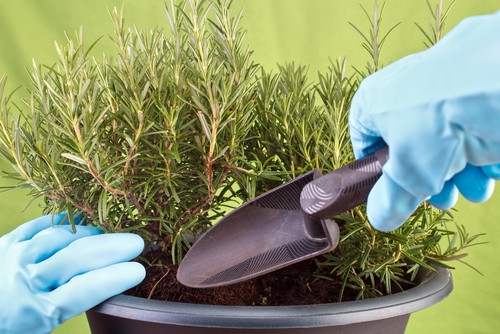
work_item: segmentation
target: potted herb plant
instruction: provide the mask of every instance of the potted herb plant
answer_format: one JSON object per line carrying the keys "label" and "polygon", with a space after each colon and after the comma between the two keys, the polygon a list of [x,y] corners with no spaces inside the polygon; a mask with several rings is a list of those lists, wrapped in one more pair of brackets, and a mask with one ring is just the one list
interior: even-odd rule
{"label": "potted herb plant", "polygon": [[[81,212],[89,223],[98,225],[108,232],[134,231],[144,237],[148,246],[141,260],[148,266],[148,278],[141,286],[102,304],[87,313],[93,333],[311,333],[330,333],[334,329],[343,333],[403,333],[410,314],[441,300],[452,290],[452,282],[446,261],[463,257],[462,250],[473,244],[477,236],[469,236],[463,227],[455,225],[451,212],[435,210],[424,202],[404,226],[391,233],[378,232],[369,226],[363,206],[335,217],[341,230],[340,243],[336,250],[324,257],[228,288],[195,290],[180,286],[175,280],[176,269],[192,242],[232,208],[314,168],[329,172],[353,160],[348,131],[348,116],[350,101],[362,77],[380,68],[378,56],[388,34],[380,31],[382,8],[375,7],[372,15],[366,13],[372,27],[369,35],[363,35],[363,47],[371,53],[366,70],[348,76],[346,59],[337,60],[313,83],[304,66],[288,64],[271,73],[252,60],[252,53],[244,43],[245,32],[239,25],[242,13],[232,17],[229,0],[190,0],[166,6],[170,31],[127,29],[121,16],[115,9],[112,13],[117,51],[113,58],[96,59],[90,56],[92,47],[84,46],[82,33],[65,45],[57,45],[58,61],[54,66],[34,65],[31,75],[33,84],[17,119],[11,115],[8,96],[1,103],[0,151],[16,170],[10,176],[30,188],[33,196],[44,198],[46,213]],[[433,44],[440,38],[447,13],[440,4],[436,8],[434,33],[426,35]],[[4,79],[0,87],[3,96]]]}

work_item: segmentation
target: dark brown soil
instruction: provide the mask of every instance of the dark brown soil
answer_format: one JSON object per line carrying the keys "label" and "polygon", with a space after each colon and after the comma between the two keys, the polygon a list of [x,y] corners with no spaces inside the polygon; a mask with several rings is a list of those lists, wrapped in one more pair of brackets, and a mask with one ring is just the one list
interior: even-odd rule
{"label": "dark brown soil", "polygon": [[205,289],[194,289],[183,286],[176,279],[176,266],[172,265],[168,254],[162,254],[157,260],[158,265],[149,266],[146,279],[137,287],[127,292],[127,294],[159,300],[165,300],[179,302],[218,305],[239,305],[243,306],[254,305],[301,305],[336,302],[338,293],[335,289],[336,284],[313,276],[316,266],[314,260],[305,261],[263,276],[237,284],[224,287]]}

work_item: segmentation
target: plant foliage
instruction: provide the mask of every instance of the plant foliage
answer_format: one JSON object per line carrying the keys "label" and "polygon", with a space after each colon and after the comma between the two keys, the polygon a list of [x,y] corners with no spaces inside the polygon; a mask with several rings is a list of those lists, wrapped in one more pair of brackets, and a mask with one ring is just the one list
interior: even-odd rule
{"label": "plant foliage", "polygon": [[[16,170],[6,176],[18,180],[18,186],[30,188],[32,196],[44,198],[44,212],[81,212],[88,221],[110,232],[134,231],[172,254],[174,261],[180,261],[189,244],[186,238],[202,233],[230,208],[313,168],[327,171],[337,168],[354,159],[348,132],[348,113],[351,100],[364,73],[349,74],[346,58],[332,61],[328,69],[312,81],[304,65],[285,64],[270,72],[252,60],[252,53],[244,42],[245,31],[240,27],[242,11],[233,16],[229,0],[187,0],[165,5],[169,32],[158,29],[144,31],[125,27],[123,16],[115,9],[110,13],[115,30],[116,53],[112,58],[91,56],[92,45],[85,45],[81,31],[63,45],[56,44],[58,59],[52,67],[33,63],[29,95],[15,111],[9,96],[4,94],[5,79],[1,80],[0,151]],[[318,275],[339,286],[341,301],[348,293],[360,299],[399,291],[412,282],[420,267],[447,266],[446,261],[461,258],[463,249],[473,244],[478,236],[469,236],[463,227],[455,226],[451,212],[436,210],[424,203],[402,227],[392,233],[382,233],[371,228],[361,207],[336,217],[341,224],[341,243],[335,251],[318,261]],[[371,25],[369,35],[356,28],[362,37],[362,45],[368,52],[368,74],[381,68],[380,52],[394,26],[384,33],[381,28],[382,8],[375,3],[373,14],[363,9]],[[441,2],[435,13],[436,24],[426,36],[432,44],[440,38],[448,10],[443,12]]]}

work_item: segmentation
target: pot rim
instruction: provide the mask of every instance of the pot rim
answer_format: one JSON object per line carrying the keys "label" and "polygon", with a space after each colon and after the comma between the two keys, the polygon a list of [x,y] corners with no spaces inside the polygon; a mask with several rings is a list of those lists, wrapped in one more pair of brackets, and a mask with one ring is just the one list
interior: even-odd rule
{"label": "pot rim", "polygon": [[296,328],[336,326],[377,320],[407,315],[431,306],[444,299],[453,290],[453,283],[450,270],[438,267],[435,272],[428,271],[423,275],[420,285],[407,290],[390,295],[364,300],[312,305],[288,306],[233,306],[193,304],[154,300],[121,294],[111,298],[89,311],[135,320],[183,326],[223,328],[246,328],[251,329],[274,328]]}

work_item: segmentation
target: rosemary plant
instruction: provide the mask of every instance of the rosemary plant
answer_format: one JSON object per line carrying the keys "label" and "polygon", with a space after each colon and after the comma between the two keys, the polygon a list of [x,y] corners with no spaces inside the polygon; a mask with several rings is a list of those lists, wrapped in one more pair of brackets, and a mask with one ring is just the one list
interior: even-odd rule
{"label": "rosemary plant", "polygon": [[[359,72],[350,76],[346,59],[338,59],[315,81],[311,81],[305,66],[291,64],[280,66],[275,73],[267,71],[252,60],[252,53],[244,42],[245,31],[239,26],[243,14],[232,15],[230,0],[186,0],[166,5],[169,33],[156,29],[146,31],[125,27],[122,14],[115,10],[111,12],[115,33],[116,55],[97,58],[92,56],[92,45],[86,46],[81,31],[64,45],[56,44],[58,60],[52,67],[33,63],[29,96],[19,108],[19,117],[11,109],[16,107],[5,93],[5,78],[0,81],[0,153],[13,165],[15,172],[6,175],[18,181],[18,187],[30,187],[32,196],[44,198],[44,211],[51,214],[67,210],[72,218],[77,212],[108,232],[134,231],[171,254],[174,261],[180,261],[189,244],[188,236],[201,234],[230,208],[313,168],[317,168],[325,172],[340,167],[354,158],[348,132],[348,113],[351,100],[363,75]],[[361,207],[338,216],[342,233],[339,248],[318,261],[318,276],[326,278],[339,287],[339,299],[372,297],[401,290],[415,279],[419,268],[434,265],[448,266],[444,261],[461,258],[463,249],[473,244],[477,236],[470,237],[463,227],[449,228],[454,225],[451,212],[436,210],[423,203],[405,225],[393,233],[380,233],[371,228]],[[371,32],[363,37],[363,46],[369,53],[368,74],[378,70],[380,51],[393,27],[383,34],[381,28],[382,8],[375,5],[372,17],[365,11],[371,25]],[[432,42],[440,37],[448,9],[443,13],[439,4],[436,16]]]}

